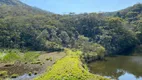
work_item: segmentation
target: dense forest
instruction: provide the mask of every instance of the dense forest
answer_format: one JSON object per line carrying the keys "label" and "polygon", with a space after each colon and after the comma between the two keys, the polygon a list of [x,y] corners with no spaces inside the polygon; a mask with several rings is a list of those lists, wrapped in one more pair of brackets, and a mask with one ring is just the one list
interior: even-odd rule
{"label": "dense forest", "polygon": [[[79,46],[78,43],[77,45],[79,39],[84,37],[88,38],[88,42],[91,42],[100,44],[106,48],[107,54],[119,54],[123,52],[133,48],[140,43],[141,39],[141,20],[142,4],[139,3],[133,6],[128,8],[111,14],[112,14],[108,16],[107,17],[108,13],[89,13],[77,14],[71,13],[67,15],[61,15],[48,12],[35,8],[28,6],[27,5],[22,3],[17,0],[3,0],[1,1],[0,14],[0,30],[1,28],[0,35],[0,47],[3,48],[14,48],[25,49],[38,50],[48,50],[50,51],[61,50],[64,48],[62,47],[75,48]],[[78,36],[83,36],[81,37]]]}
{"label": "dense forest", "polygon": [[[76,49],[83,51],[84,57],[84,58],[88,58],[90,54],[92,57],[94,53],[98,53],[102,58],[105,55],[112,55],[126,53],[142,43],[142,4],[140,3],[134,5],[125,9],[114,12],[94,13],[86,13],[78,14],[72,13],[66,14],[60,15],[62,14],[56,14],[33,7],[27,5],[23,3],[18,0],[0,0],[0,48],[3,49],[18,49],[23,50],[42,51],[46,51],[50,52],[57,51],[61,51],[65,49],[65,48]],[[102,53],[106,53],[104,55],[100,54]]]}

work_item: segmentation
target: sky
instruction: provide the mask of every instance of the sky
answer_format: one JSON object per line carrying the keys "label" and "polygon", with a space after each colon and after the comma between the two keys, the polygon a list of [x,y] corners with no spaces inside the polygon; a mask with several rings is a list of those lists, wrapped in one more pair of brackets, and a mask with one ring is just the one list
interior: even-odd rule
{"label": "sky", "polygon": [[142,3],[142,0],[20,0],[23,2],[31,6],[35,7],[48,11],[59,14],[64,14],[72,12],[79,14],[77,13],[81,13],[88,12],[86,13],[97,12],[110,12],[120,10],[128,7],[133,5],[137,3]]}

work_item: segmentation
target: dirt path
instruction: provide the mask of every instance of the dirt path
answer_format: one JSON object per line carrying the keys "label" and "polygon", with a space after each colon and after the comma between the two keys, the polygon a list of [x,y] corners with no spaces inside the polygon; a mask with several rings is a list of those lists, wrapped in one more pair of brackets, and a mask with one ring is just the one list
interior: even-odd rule
{"label": "dirt path", "polygon": [[[64,52],[59,52],[61,53],[57,52],[53,52],[51,53],[43,53],[43,54],[39,56],[39,60],[42,62],[44,62],[43,67],[42,65],[42,69],[40,73],[43,73],[47,68],[52,66],[55,62],[62,58],[66,55]],[[48,60],[48,61],[45,59],[50,58],[53,60]]]}

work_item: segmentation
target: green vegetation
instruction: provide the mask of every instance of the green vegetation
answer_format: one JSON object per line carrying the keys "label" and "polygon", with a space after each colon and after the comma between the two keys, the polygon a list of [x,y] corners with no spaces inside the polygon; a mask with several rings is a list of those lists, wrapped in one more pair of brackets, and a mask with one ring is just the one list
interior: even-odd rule
{"label": "green vegetation", "polygon": [[20,75],[16,74],[13,74],[12,73],[11,78],[16,78]]}
{"label": "green vegetation", "polygon": [[7,71],[0,71],[0,77],[7,77]]}
{"label": "green vegetation", "polygon": [[81,51],[74,51],[67,49],[65,51],[67,54],[67,56],[63,58],[60,60],[59,60],[52,66],[51,70],[48,71],[41,76],[35,79],[36,80],[63,80],[61,79],[70,80],[109,80],[107,79],[97,75],[94,75],[90,73],[89,72],[88,70],[84,69],[82,65],[83,65],[80,59],[80,57],[82,53]]}
{"label": "green vegetation", "polygon": [[[79,36],[83,35],[83,36],[88,38],[88,42],[97,43],[102,45],[105,49],[108,55],[109,54],[120,54],[129,50],[130,50],[136,46],[141,40],[141,17],[141,6],[142,4],[137,4],[132,7],[128,8],[125,10],[119,11],[108,16],[103,16],[106,14],[104,13],[91,13],[77,14],[73,14],[61,15],[48,12],[38,9],[29,6],[17,0],[15,1],[11,0],[8,5],[7,1],[0,1],[2,4],[0,8],[0,17],[1,15],[0,22],[0,35],[2,35],[0,38],[0,47],[3,48],[18,48],[24,50],[24,49],[46,51],[59,51],[63,50],[64,47],[70,48],[74,48],[74,45],[76,45],[79,38]],[[131,22],[129,18],[133,18]]]}
{"label": "green vegetation", "polygon": [[52,57],[50,57],[45,59],[48,61],[48,60],[52,61]]}
{"label": "green vegetation", "polygon": [[10,49],[12,50],[5,49],[1,49],[0,54],[1,55],[0,62],[15,62],[16,60],[20,60],[21,58],[21,57],[18,50],[12,49],[14,50]]}
{"label": "green vegetation", "polygon": [[1,50],[0,53],[0,62],[3,62],[8,63],[9,62],[14,63],[16,61],[28,62],[32,62],[36,61],[40,54],[38,53],[40,52],[35,52],[37,51],[33,52],[30,51],[23,53],[18,50],[17,50],[9,49],[11,50],[5,49],[3,50],[5,51]]}
{"label": "green vegetation", "polygon": [[74,49],[78,49],[82,51],[83,53],[81,56],[83,61],[85,58],[85,62],[89,62],[97,59],[103,59],[105,55],[105,51],[106,51],[104,47],[98,44],[91,42],[90,43],[88,38],[83,36],[79,36],[79,38],[74,46]]}
{"label": "green vegetation", "polygon": [[35,61],[39,56],[40,54],[36,52],[27,52],[25,53],[23,59],[24,57],[24,61],[31,62]]}
{"label": "green vegetation", "polygon": [[[13,63],[17,61],[21,61],[28,65],[28,61],[33,64],[38,64],[42,65],[43,63],[37,59],[40,54],[35,51],[46,51],[50,52],[55,51],[62,51],[66,48],[77,50],[81,51],[75,51],[67,50],[67,56],[60,60],[56,62],[54,66],[46,73],[42,76],[36,80],[59,79],[80,80],[89,79],[87,80],[94,79],[103,79],[105,78],[95,75],[88,72],[87,67],[83,63],[91,61],[98,59],[103,59],[105,55],[125,54],[133,49],[138,45],[142,44],[142,5],[140,3],[126,9],[110,13],[94,13],[72,14],[74,13],[64,15],[56,14],[38,9],[27,5],[23,3],[18,0],[0,0],[0,48],[3,50],[0,50],[0,62],[7,63]],[[48,57],[50,58],[43,59],[51,62],[53,61],[52,57]],[[19,50],[13,50],[17,48]]]}
{"label": "green vegetation", "polygon": [[34,75],[37,75],[38,74],[35,70],[34,73]]}
{"label": "green vegetation", "polygon": [[8,53],[3,57],[2,61],[5,62],[10,62],[8,61],[12,62],[16,61],[17,59],[17,61],[21,59],[20,55],[15,53]]}
{"label": "green vegetation", "polygon": [[31,76],[32,74],[32,72],[29,72],[28,75]]}

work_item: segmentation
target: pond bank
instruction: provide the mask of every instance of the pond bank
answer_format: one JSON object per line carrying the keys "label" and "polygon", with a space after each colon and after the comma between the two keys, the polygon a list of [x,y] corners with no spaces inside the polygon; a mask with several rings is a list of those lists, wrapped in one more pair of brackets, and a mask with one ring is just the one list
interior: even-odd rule
{"label": "pond bank", "polygon": [[124,56],[120,55],[122,56],[108,57],[107,56],[105,61],[98,61],[87,64],[89,65],[90,72],[94,74],[98,74],[98,75],[110,77],[110,78],[118,80],[142,80],[142,55],[137,55],[133,56],[133,55],[128,56]]}
{"label": "pond bank", "polygon": [[93,74],[90,73],[85,65],[83,64],[82,63],[80,59],[80,56],[82,52],[80,51],[74,51],[67,49],[66,48],[65,52],[67,55],[63,58],[57,61],[52,67],[53,68],[48,68],[48,71],[42,75],[34,79],[35,80],[60,80],[64,79],[69,80],[108,80],[110,79],[104,78],[104,77]]}

